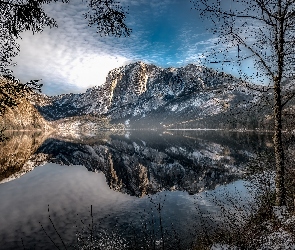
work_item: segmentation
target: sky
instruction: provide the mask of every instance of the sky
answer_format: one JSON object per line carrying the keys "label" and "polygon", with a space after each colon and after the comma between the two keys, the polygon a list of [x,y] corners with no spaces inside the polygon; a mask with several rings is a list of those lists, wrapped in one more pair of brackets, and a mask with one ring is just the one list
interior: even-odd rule
{"label": "sky", "polygon": [[[33,35],[30,31],[21,34],[22,39],[18,41],[20,45],[20,53],[15,59],[18,65],[13,68],[14,75],[23,82],[33,79],[42,79],[43,86],[42,92],[48,95],[85,92],[87,88],[103,84],[109,71],[115,68],[137,61],[141,61],[154,64],[161,67],[181,67],[191,63],[202,64],[203,55],[213,44],[216,39],[208,30],[209,26],[208,22],[201,19],[198,12],[192,8],[192,3],[188,0],[121,0],[122,5],[129,8],[126,22],[128,27],[132,29],[131,37],[116,37],[102,36],[96,33],[96,27],[88,27],[88,21],[82,16],[87,10],[87,5],[80,0],[72,0],[69,4],[53,3],[45,6],[46,13],[57,21],[58,28],[47,28],[42,32]],[[224,72],[230,73],[230,66]]]}

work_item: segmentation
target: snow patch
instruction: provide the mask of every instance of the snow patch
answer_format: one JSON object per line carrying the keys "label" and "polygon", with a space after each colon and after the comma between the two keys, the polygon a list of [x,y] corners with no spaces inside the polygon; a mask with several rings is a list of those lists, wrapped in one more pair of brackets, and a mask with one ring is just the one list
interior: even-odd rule
{"label": "snow patch", "polygon": [[177,104],[173,106],[172,105],[171,111],[175,112],[177,110],[178,106],[178,104]]}

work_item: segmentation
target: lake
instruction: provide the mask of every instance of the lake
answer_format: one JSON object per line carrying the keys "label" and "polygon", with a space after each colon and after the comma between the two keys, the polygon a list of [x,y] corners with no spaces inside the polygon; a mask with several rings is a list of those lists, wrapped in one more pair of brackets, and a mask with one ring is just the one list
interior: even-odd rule
{"label": "lake", "polygon": [[89,249],[92,243],[96,249],[189,249],[197,243],[199,233],[209,232],[216,225],[225,221],[220,203],[232,210],[230,201],[238,200],[242,216],[244,208],[253,200],[244,180],[248,162],[257,154],[272,149],[271,133],[209,131],[139,131],[102,132],[91,134],[55,134],[45,135],[41,133],[17,132],[8,133],[8,140],[1,143],[0,160],[0,235],[1,249]]}

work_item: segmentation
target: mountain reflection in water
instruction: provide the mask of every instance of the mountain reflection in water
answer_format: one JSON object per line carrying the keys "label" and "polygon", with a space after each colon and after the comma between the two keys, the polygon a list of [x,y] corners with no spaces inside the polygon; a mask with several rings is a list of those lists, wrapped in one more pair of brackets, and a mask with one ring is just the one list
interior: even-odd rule
{"label": "mountain reflection in water", "polygon": [[[0,242],[6,245],[2,249],[23,249],[21,237],[28,249],[54,249],[52,243],[41,228],[40,224],[58,245],[62,245],[59,238],[48,219],[48,213],[53,219],[58,232],[63,232],[63,239],[68,243],[73,243],[73,235],[86,225],[79,223],[85,219],[89,225],[90,204],[94,209],[94,217],[101,230],[107,231],[115,226],[117,233],[126,239],[135,232],[139,233],[146,221],[151,224],[145,224],[146,231],[159,226],[159,222],[155,218],[162,216],[164,228],[171,233],[174,229],[182,240],[183,249],[187,249],[188,243],[193,240],[192,232],[197,230],[199,218],[195,208],[197,203],[206,212],[214,207],[200,191],[214,189],[221,198],[218,186],[239,180],[243,175],[247,162],[251,156],[267,148],[271,141],[271,136],[264,134],[211,131],[175,131],[171,132],[141,131],[125,131],[120,134],[98,134],[93,136],[67,137],[52,135],[46,138],[43,134],[11,134],[9,140],[3,143],[1,149],[1,171],[0,197],[2,201],[0,205]],[[3,182],[20,176],[34,167],[47,162],[50,162],[13,181]],[[247,195],[242,183],[238,181],[238,185],[247,200]],[[161,238],[160,231],[152,231],[157,239]],[[163,207],[159,215],[158,204]],[[47,210],[48,203],[51,207],[49,214]],[[147,240],[142,232],[142,241]]]}
{"label": "mountain reflection in water", "polygon": [[78,142],[68,141],[52,138],[46,140],[36,153],[50,155],[50,162],[66,165],[83,165],[90,171],[97,172],[102,171],[105,175],[110,188],[130,195],[139,197],[165,190],[178,190],[194,194],[207,189],[213,189],[218,185],[229,183],[240,178],[245,170],[245,165],[249,158],[260,150],[265,149],[265,144],[271,140],[267,135],[259,134],[228,133],[217,131],[197,132],[189,131],[173,133],[167,132],[160,133],[152,131],[129,131],[122,135],[110,135],[108,139],[100,138],[97,142],[91,138],[82,140]]}
{"label": "mountain reflection in water", "polygon": [[33,169],[37,165],[41,163],[42,159],[40,159],[41,155],[35,155],[36,150],[40,147],[47,137],[48,136],[41,133],[27,132],[9,132],[5,135],[9,138],[3,142],[0,142],[0,183],[4,181],[8,181],[17,177]]}

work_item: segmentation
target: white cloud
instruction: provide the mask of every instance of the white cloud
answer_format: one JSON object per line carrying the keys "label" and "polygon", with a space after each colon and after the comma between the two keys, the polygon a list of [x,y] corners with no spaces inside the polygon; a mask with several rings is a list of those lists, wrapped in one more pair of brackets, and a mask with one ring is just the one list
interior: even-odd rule
{"label": "white cloud", "polygon": [[130,59],[115,53],[107,53],[104,49],[100,52],[93,48],[88,48],[82,45],[74,44],[74,46],[70,46],[65,42],[58,42],[55,37],[54,39],[45,34],[38,34],[34,36],[26,35],[20,43],[21,47],[21,51],[19,55],[16,59],[19,65],[14,68],[15,75],[22,81],[28,81],[31,79],[42,79],[45,86],[45,91],[52,93],[62,93],[62,86],[58,89],[50,89],[50,85],[56,83],[64,85],[68,85],[72,87],[74,92],[81,92],[92,86],[104,84],[108,71],[114,68],[120,67]]}
{"label": "white cloud", "polygon": [[93,55],[91,54],[87,55],[83,54],[80,59],[75,59],[70,65],[70,71],[68,77],[69,81],[70,81],[77,86],[81,87],[88,88],[95,85],[100,85],[104,83],[108,72],[112,69],[116,68],[121,66],[129,60],[124,57],[120,56],[100,55]]}
{"label": "white cloud", "polygon": [[131,59],[123,55],[129,55],[128,51],[121,48],[118,42],[119,38],[114,38],[108,37],[102,38],[95,32],[95,28],[89,28],[82,14],[81,6],[77,4],[73,4],[65,5],[58,2],[47,7],[47,12],[56,19],[60,28],[46,29],[41,33],[33,35],[29,32],[22,33],[22,38],[19,42],[21,50],[19,54],[15,59],[17,66],[13,68],[15,76],[24,82],[34,79],[41,79],[44,85],[43,90],[46,94],[59,94],[69,92],[81,92],[92,86],[104,84],[108,72],[114,68],[121,66]]}
{"label": "white cloud", "polygon": [[56,3],[49,4],[46,8],[46,13],[55,18],[59,26],[57,29],[45,29],[42,33],[34,35],[28,32],[22,34],[23,39],[20,41],[21,49],[19,56],[15,58],[18,65],[14,69],[15,75],[22,81],[27,81],[33,79],[43,79],[44,86],[43,92],[47,94],[56,94],[85,91],[89,87],[103,84],[107,75],[108,71],[134,61],[140,60],[162,66],[183,66],[188,63],[201,63],[206,56],[206,50],[215,46],[216,38],[205,32],[203,25],[195,22],[194,14],[190,10],[190,5],[181,4],[175,0],[165,0],[160,2],[156,0],[120,0],[124,7],[129,5],[130,10],[127,16],[127,25],[134,30],[128,38],[102,37],[96,33],[96,27],[88,27],[88,21],[82,16],[87,10],[86,4],[81,4],[81,0],[72,0],[70,4]]}

